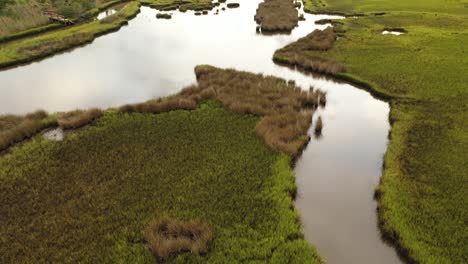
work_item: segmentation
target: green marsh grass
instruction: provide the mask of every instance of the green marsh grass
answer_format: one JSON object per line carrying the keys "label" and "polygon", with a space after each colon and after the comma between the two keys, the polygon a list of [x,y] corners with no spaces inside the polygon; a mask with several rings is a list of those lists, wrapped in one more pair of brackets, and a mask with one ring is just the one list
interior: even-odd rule
{"label": "green marsh grass", "polygon": [[[390,120],[392,127],[388,149],[385,156],[383,175],[375,196],[379,201],[379,222],[385,237],[394,243],[410,261],[418,263],[467,263],[466,244],[466,219],[468,214],[466,160],[468,141],[468,93],[467,84],[468,52],[464,43],[468,43],[468,24],[466,18],[466,1],[439,1],[435,0],[395,1],[367,0],[359,2],[348,0],[306,0],[305,5],[307,10],[314,12],[353,14],[362,13],[367,15],[344,20],[344,36],[336,41],[332,47],[326,51],[298,49],[296,53],[282,54],[277,58],[287,63],[297,61],[296,57],[310,58],[319,57],[345,64],[347,73],[335,73],[335,77],[355,83],[390,102]],[[382,35],[382,28],[404,28],[408,33],[400,36]],[[386,13],[376,17],[375,13]]]}
{"label": "green marsh grass", "polygon": [[207,101],[193,111],[177,110],[159,114],[125,113],[110,110],[94,123],[58,142],[50,141],[37,137],[0,158],[0,263],[45,262],[75,263],[79,262],[96,263],[153,263],[158,260],[147,248],[144,231],[156,219],[167,217],[184,221],[200,221],[212,226],[213,238],[206,255],[183,253],[167,258],[167,263],[202,263],[267,262],[280,263],[285,259],[299,260],[295,263],[321,263],[319,256],[302,238],[298,213],[293,209],[291,193],[295,190],[294,178],[290,165],[291,157],[269,149],[254,132],[259,116],[233,113],[214,101]]}

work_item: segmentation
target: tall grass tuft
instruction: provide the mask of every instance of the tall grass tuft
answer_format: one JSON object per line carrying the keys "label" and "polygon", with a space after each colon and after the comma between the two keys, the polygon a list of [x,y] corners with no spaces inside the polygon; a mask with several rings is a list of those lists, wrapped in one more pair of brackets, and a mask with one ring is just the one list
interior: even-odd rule
{"label": "tall grass tuft", "polygon": [[213,238],[213,233],[210,226],[208,224],[198,221],[190,221],[184,222],[179,220],[168,218],[164,218],[157,221],[151,222],[145,230],[144,235],[147,245],[151,252],[163,261],[171,257],[181,253],[190,252],[197,255],[206,254],[208,251],[208,244]]}

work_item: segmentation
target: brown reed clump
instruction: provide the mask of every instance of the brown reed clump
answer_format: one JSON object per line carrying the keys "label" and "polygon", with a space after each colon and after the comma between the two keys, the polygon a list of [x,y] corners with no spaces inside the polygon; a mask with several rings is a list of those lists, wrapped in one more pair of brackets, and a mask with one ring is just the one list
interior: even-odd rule
{"label": "brown reed clump", "polygon": [[13,115],[8,115],[0,116],[0,150],[3,150],[14,144],[23,140],[31,137],[36,134],[43,129],[47,125],[41,121],[49,116],[45,111],[40,110],[35,112],[27,114],[23,116]]}
{"label": "brown reed clump", "polygon": [[165,260],[178,254],[189,252],[198,255],[206,254],[208,251],[209,242],[213,239],[213,233],[211,228],[208,224],[198,221],[181,221],[176,219],[164,218],[157,221],[151,222],[144,231],[144,236],[148,247],[152,253],[162,260]]}
{"label": "brown reed clump", "polygon": [[297,26],[299,18],[298,13],[296,6],[292,0],[265,0],[264,2],[260,3],[256,11],[255,20],[260,26],[262,32],[276,32],[274,31],[283,32],[281,31],[289,32],[295,27]]}
{"label": "brown reed clump", "polygon": [[93,109],[87,110],[77,110],[70,112],[64,113],[59,116],[57,121],[58,121],[59,126],[64,129],[75,129],[83,126],[86,125],[99,118],[103,115],[103,113],[100,109],[94,108]]}
{"label": "brown reed clump", "polygon": [[342,72],[346,72],[345,66],[337,62],[314,55],[307,54],[307,51],[316,51],[314,50],[325,51],[333,47],[333,45],[336,39],[336,34],[333,28],[329,27],[323,31],[319,30],[316,30],[295,42],[290,44],[283,48],[275,52],[275,61],[282,63],[286,63],[290,65],[299,66],[304,69],[327,74],[336,74]]}
{"label": "brown reed clump", "polygon": [[266,76],[228,69],[223,70],[210,66],[205,65],[196,67],[195,72],[198,84],[187,87],[175,96],[149,101],[144,103],[124,106],[119,109],[123,112],[158,113],[181,109],[192,110],[196,108],[200,102],[210,99],[217,99],[228,109],[236,113],[256,115],[262,117],[256,128],[257,134],[264,139],[265,143],[273,149],[287,153],[293,157],[297,156],[309,140],[307,132],[311,124],[312,116],[316,108],[325,101],[325,93],[319,90],[313,90],[305,91],[298,87],[293,82],[270,76]]}
{"label": "brown reed clump", "polygon": [[316,135],[320,135],[322,131],[323,127],[323,122],[321,116],[319,116],[317,120],[315,125],[315,129],[314,130]]}

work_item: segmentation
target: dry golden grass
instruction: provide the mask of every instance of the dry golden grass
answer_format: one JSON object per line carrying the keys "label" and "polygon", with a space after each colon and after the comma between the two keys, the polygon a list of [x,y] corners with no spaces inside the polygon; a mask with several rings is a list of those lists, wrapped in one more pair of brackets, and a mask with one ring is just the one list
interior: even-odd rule
{"label": "dry golden grass", "polygon": [[64,113],[59,116],[57,121],[60,127],[64,129],[75,129],[83,126],[86,125],[99,118],[103,115],[103,113],[100,109],[94,108],[93,109],[87,110],[77,110],[70,112]]}
{"label": "dry golden grass", "polygon": [[0,116],[0,150],[3,150],[14,144],[32,136],[42,130],[45,126],[44,122],[41,121],[46,118],[47,118],[48,114],[44,111],[40,110],[35,112],[27,114],[23,116],[12,115],[8,115]]}
{"label": "dry golden grass", "polygon": [[290,32],[293,28],[297,26],[299,18],[297,10],[295,4],[292,0],[265,0],[264,2],[260,3],[257,9],[255,17],[255,21],[260,25],[262,32],[268,32],[283,31]]}
{"label": "dry golden grass", "polygon": [[196,108],[200,102],[210,99],[220,100],[226,108],[236,113],[257,115],[262,117],[256,128],[257,134],[263,138],[266,144],[275,150],[282,151],[296,158],[309,139],[307,132],[310,126],[314,110],[320,105],[324,105],[326,101],[326,96],[324,92],[312,89],[304,91],[292,82],[286,82],[285,80],[270,76],[266,76],[228,69],[224,70],[208,66],[197,66],[195,71],[199,85],[193,85],[184,89],[177,95],[133,105],[125,105],[119,109],[123,112],[158,113],[181,109],[192,110]]}
{"label": "dry golden grass", "polygon": [[308,56],[304,55],[307,51],[316,50],[325,51],[332,48],[337,36],[333,28],[329,27],[322,31],[316,30],[295,42],[275,52],[274,61],[281,63],[286,63],[290,65],[299,66],[304,69],[327,74],[335,74],[346,71],[345,66],[340,63],[327,59],[316,56]]}
{"label": "dry golden grass", "polygon": [[151,222],[145,230],[144,235],[147,245],[151,252],[163,261],[171,257],[181,253],[190,252],[197,255],[206,254],[208,251],[208,244],[213,238],[213,233],[210,226],[208,224],[198,221],[185,221],[187,222],[169,218],[164,218],[157,221]]}

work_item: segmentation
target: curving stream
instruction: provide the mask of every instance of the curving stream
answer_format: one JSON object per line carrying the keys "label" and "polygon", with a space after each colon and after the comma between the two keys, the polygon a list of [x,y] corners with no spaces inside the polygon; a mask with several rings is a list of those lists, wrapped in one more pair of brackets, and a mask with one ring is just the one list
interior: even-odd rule
{"label": "curving stream", "polygon": [[141,13],[120,31],[96,39],[92,44],[34,63],[0,72],[0,113],[22,113],[43,109],[51,112],[71,110],[78,108],[100,107],[104,108],[145,101],[151,98],[173,94],[185,86],[195,82],[194,67],[199,64],[207,64],[272,75],[291,80],[305,89],[311,86],[327,91],[327,106],[319,111],[325,124],[321,138],[313,138],[295,168],[299,193],[296,204],[302,218],[305,237],[316,247],[328,263],[401,263],[394,249],[382,242],[377,224],[376,203],[373,199],[373,192],[378,183],[387,142],[387,135],[390,128],[388,121],[389,105],[376,99],[368,93],[350,85],[337,83],[321,77],[314,77],[273,63],[272,58],[274,51],[317,29],[324,29],[328,25],[315,25],[313,21],[334,16],[304,14],[307,21],[300,21],[299,26],[289,35],[262,36],[256,33],[256,24],[253,19],[259,0],[242,0],[240,8],[221,11],[216,16],[214,10],[204,16],[194,16],[192,11],[181,13],[173,11],[171,20],[155,19],[158,11],[145,7],[141,7]]}

